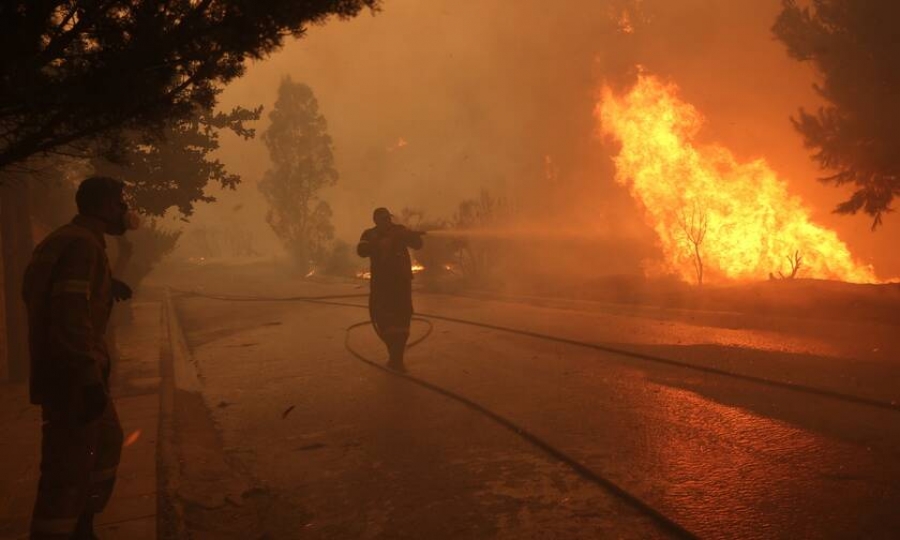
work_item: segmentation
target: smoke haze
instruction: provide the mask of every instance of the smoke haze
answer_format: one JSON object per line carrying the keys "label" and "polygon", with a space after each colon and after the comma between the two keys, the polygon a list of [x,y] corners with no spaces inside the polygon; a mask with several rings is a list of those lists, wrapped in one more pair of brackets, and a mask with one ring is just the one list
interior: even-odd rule
{"label": "smoke haze", "polygon": [[[422,208],[428,218],[450,218],[460,200],[477,197],[482,188],[506,199],[520,220],[547,227],[583,228],[604,239],[597,248],[612,251],[621,264],[608,266],[611,256],[584,260],[588,242],[552,255],[558,266],[589,263],[595,273],[637,271],[641,259],[653,255],[655,238],[626,190],[614,182],[610,156],[617,150],[599,137],[592,112],[603,81],[621,86],[632,82],[636,65],[680,85],[683,99],[695,105],[708,119],[700,139],[721,142],[743,160],[764,157],[811,209],[814,221],[836,230],[860,261],[873,264],[881,277],[900,275],[900,262],[889,246],[899,227],[890,215],[881,230],[872,234],[870,218],[837,216],[830,212],[847,192],[817,183],[818,171],[788,120],[798,107],[816,107],[811,68],[790,59],[769,30],[780,7],[780,0],[568,0],[548,9],[547,2],[487,0],[477,2],[386,0],[380,13],[310,29],[306,38],[292,43],[275,56],[251,66],[244,77],[225,89],[221,107],[265,105],[257,130],[264,131],[280,79],[286,75],[313,88],[334,141],[339,183],[323,195],[333,208],[337,237],[353,243],[377,206]],[[216,193],[221,202],[201,208],[188,227],[229,228],[236,222],[252,235],[260,253],[278,253],[277,245],[265,222],[265,206],[255,186],[269,165],[263,142],[224,138],[221,159],[245,180],[237,193]]]}

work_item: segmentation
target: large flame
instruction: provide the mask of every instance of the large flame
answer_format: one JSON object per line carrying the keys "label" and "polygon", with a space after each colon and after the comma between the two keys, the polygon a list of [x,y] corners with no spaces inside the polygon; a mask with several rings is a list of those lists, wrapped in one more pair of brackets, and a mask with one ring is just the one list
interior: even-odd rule
{"label": "large flame", "polygon": [[614,159],[617,169],[617,181],[628,186],[633,197],[642,203],[646,218],[660,238],[668,270],[696,282],[698,253],[706,278],[738,280],[762,279],[772,275],[791,275],[799,256],[799,276],[867,283],[877,281],[872,268],[857,262],[835,232],[812,223],[809,211],[798,197],[789,194],[786,185],[762,159],[740,164],[728,148],[718,145],[699,145],[694,140],[704,121],[699,111],[679,99],[677,87],[645,74],[626,95],[616,95],[609,87],[603,88],[602,99],[595,111],[603,133],[621,142],[621,150]]}

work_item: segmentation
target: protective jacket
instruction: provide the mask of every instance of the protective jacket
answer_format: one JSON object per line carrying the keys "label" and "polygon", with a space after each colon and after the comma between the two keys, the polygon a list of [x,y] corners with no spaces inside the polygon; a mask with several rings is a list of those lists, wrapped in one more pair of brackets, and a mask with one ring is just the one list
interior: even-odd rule
{"label": "protective jacket", "polygon": [[408,249],[420,249],[423,244],[421,235],[411,231],[402,225],[392,224],[388,227],[380,228],[376,227],[365,230],[362,234],[357,249],[358,256],[370,258],[372,286],[376,287],[381,281],[412,280],[411,261]]}
{"label": "protective jacket", "polygon": [[401,225],[393,224],[387,227],[376,227],[364,231],[356,250],[360,256],[369,258],[371,275],[369,304],[370,314],[376,332],[387,346],[390,357],[389,365],[399,368],[403,363],[403,357],[410,330],[410,326],[413,310],[411,284],[412,280],[411,260],[408,248],[419,249],[423,246],[421,235],[413,232]]}
{"label": "protective jacket", "polygon": [[95,218],[79,215],[70,223],[52,232],[35,250],[24,277],[23,296],[28,311],[31,364],[31,379],[30,394],[32,403],[43,404],[59,396],[68,395],[76,388],[98,384],[108,385],[110,359],[105,340],[107,326],[113,303],[110,265],[105,251],[104,224]]}

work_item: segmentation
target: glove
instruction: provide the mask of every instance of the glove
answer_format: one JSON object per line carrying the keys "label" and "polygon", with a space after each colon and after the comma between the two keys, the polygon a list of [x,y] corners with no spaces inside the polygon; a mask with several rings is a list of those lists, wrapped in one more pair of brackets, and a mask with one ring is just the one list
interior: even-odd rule
{"label": "glove", "polygon": [[101,417],[107,405],[108,397],[105,388],[99,384],[93,384],[83,388],[82,393],[82,421],[85,423],[91,423]]}
{"label": "glove", "polygon": [[112,293],[113,297],[117,302],[122,301],[129,300],[133,297],[133,292],[131,288],[124,282],[116,279],[112,279]]}

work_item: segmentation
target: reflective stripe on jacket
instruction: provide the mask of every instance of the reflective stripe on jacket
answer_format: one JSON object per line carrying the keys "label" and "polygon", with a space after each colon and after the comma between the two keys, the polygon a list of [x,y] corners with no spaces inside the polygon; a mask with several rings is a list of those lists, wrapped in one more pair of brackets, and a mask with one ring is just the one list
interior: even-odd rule
{"label": "reflective stripe on jacket", "polygon": [[74,387],[95,384],[106,384],[109,372],[109,357],[105,340],[105,335],[113,301],[111,287],[111,271],[106,253],[102,221],[79,215],[70,223],[54,231],[36,247],[24,277],[23,296],[28,312],[30,353],[31,357],[31,402],[39,405],[59,393],[70,392]]}

